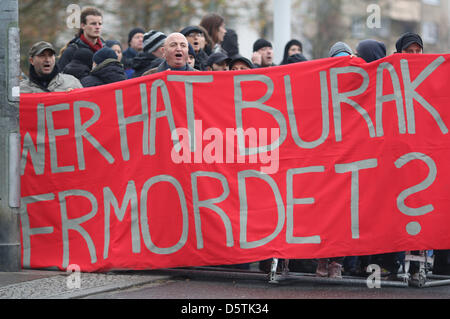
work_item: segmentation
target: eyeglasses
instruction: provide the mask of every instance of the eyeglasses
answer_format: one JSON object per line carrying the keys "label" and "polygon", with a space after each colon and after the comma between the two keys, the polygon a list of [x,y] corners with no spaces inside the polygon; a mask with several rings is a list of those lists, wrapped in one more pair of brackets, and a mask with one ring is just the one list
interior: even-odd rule
{"label": "eyeglasses", "polygon": [[197,37],[202,37],[204,36],[203,33],[193,32],[191,33],[186,37],[190,37],[193,38],[199,36]]}

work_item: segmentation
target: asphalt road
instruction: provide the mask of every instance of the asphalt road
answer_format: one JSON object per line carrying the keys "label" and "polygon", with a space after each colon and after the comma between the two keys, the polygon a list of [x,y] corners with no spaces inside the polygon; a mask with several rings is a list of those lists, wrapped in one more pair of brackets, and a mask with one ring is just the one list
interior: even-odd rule
{"label": "asphalt road", "polygon": [[125,299],[148,300],[267,300],[334,299],[342,300],[357,299],[371,300],[378,299],[390,300],[407,299],[439,299],[446,300],[450,299],[450,285],[422,288],[408,287],[402,283],[382,281],[381,288],[368,289],[365,278],[355,279],[349,279],[345,282],[327,279],[317,280],[313,277],[290,276],[276,284],[269,283],[265,275],[260,273],[242,273],[229,271],[207,270],[168,270],[161,271],[161,275],[170,275],[170,279],[158,281],[150,284],[136,287],[130,289],[88,296],[86,299]]}

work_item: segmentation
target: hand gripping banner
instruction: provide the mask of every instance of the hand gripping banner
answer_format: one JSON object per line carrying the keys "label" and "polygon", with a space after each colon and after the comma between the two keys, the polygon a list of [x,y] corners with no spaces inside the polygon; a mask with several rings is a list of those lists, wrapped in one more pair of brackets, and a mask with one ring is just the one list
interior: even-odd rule
{"label": "hand gripping banner", "polygon": [[374,254],[409,250],[450,249],[450,136],[450,55],[407,55],[397,54],[367,65],[359,58],[330,58],[271,68],[232,72],[167,72],[99,87],[76,90],[68,93],[21,94],[22,188],[21,223],[23,268],[66,268],[74,263],[86,272],[116,269],[152,269],[188,266],[238,264],[272,258],[302,259]]}

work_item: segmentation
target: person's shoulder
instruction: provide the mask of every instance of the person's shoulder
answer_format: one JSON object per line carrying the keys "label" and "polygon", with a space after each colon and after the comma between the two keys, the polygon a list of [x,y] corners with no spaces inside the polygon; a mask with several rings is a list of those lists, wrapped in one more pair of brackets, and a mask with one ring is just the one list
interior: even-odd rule
{"label": "person's shoulder", "polygon": [[36,93],[39,91],[37,87],[34,86],[32,82],[28,79],[25,79],[20,81],[20,93],[25,93],[23,94],[32,93]]}
{"label": "person's shoulder", "polygon": [[74,89],[79,88],[83,88],[80,81],[75,76],[68,74],[62,73],[58,73],[58,74],[53,81],[55,81],[58,86],[63,86],[65,87]]}

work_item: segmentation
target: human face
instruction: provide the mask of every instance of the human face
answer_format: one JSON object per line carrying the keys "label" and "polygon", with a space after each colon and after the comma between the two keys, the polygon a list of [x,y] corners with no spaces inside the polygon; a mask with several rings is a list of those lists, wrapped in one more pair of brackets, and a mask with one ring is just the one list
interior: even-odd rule
{"label": "human face", "polygon": [[188,57],[188,63],[193,69],[195,65],[195,61],[196,61],[194,56],[190,55]]}
{"label": "human face", "polygon": [[86,17],[86,24],[81,23],[81,28],[83,31],[86,38],[90,40],[94,40],[96,41],[101,36],[103,25],[101,16],[96,16],[90,15]]}
{"label": "human face", "polygon": [[218,35],[217,33],[218,37],[217,36],[219,43],[222,43],[227,32],[226,28],[225,27],[225,23],[222,23],[218,30]]}
{"label": "human face", "polygon": [[139,52],[143,51],[143,44],[144,34],[140,33],[138,33],[134,35],[130,42],[130,47]]}
{"label": "human face", "polygon": [[180,33],[173,33],[167,38],[164,47],[164,56],[168,64],[172,68],[180,68],[184,67],[187,63],[188,59],[188,42],[186,38]]}
{"label": "human face", "polygon": [[116,44],[117,45],[114,45],[110,48],[114,51],[118,57],[118,61],[121,61],[123,56],[121,47],[120,46]]}
{"label": "human face", "polygon": [[199,52],[202,48],[201,44],[205,42],[204,36],[203,33],[195,32],[191,32],[187,37],[188,42],[191,44],[195,52]]}
{"label": "human face", "polygon": [[261,66],[266,67],[272,65],[273,59],[273,49],[270,47],[266,47],[262,48],[258,51],[261,55],[262,60],[261,65]]}
{"label": "human face", "polygon": [[423,53],[423,49],[416,43],[414,43],[405,49],[401,51],[403,52],[401,53],[416,54],[421,54]]}
{"label": "human face", "polygon": [[45,51],[38,55],[33,56],[35,57],[30,57],[30,64],[32,64],[36,72],[39,76],[48,75],[52,73],[55,66],[55,61],[56,61],[54,52],[50,50],[45,50]]}
{"label": "human face", "polygon": [[233,64],[232,71],[246,70],[250,69],[248,65],[245,63],[241,61],[238,61]]}
{"label": "human face", "polygon": [[301,48],[297,45],[293,45],[289,48],[288,52],[288,56],[291,56],[295,54],[300,54],[302,53]]}

